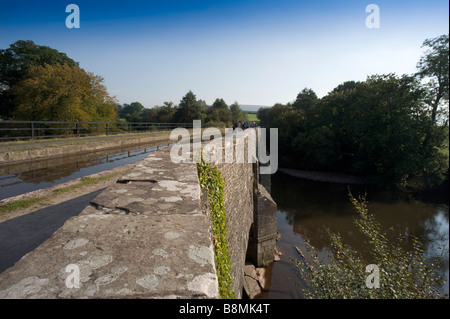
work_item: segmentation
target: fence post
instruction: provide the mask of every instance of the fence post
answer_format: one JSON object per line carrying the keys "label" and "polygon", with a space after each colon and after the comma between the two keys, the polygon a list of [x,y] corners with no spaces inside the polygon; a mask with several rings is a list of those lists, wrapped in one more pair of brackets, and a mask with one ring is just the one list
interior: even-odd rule
{"label": "fence post", "polygon": [[31,138],[34,139],[35,137],[34,128],[34,124],[35,123],[31,122]]}
{"label": "fence post", "polygon": [[109,123],[110,122],[106,123],[106,135],[109,135]]}
{"label": "fence post", "polygon": [[76,132],[78,138],[80,135],[79,128],[79,124],[77,121],[76,126]]}

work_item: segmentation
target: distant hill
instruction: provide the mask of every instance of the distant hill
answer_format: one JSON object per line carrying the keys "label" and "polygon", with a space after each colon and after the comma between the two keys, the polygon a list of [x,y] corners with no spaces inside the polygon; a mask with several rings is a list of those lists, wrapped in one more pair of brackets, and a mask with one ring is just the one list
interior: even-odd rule
{"label": "distant hill", "polygon": [[240,105],[240,108],[244,111],[257,111],[260,109],[258,108],[264,107],[268,107],[270,106],[256,105]]}

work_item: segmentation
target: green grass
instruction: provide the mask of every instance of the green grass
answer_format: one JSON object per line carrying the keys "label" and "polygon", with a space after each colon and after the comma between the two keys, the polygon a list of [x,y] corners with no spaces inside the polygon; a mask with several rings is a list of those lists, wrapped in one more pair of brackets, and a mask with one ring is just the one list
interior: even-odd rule
{"label": "green grass", "polygon": [[260,120],[257,118],[256,113],[245,112],[247,113],[248,120],[250,121],[254,121],[256,122]]}
{"label": "green grass", "polygon": [[82,178],[80,183],[57,189],[53,191],[53,194],[61,194],[66,193],[79,188],[96,184],[109,179],[115,176],[119,175],[123,175],[125,173],[122,171],[120,172],[108,174],[100,177],[84,177]]}
{"label": "green grass", "polygon": [[0,213],[3,213],[26,208],[43,201],[49,198],[47,197],[36,197],[38,198],[23,199],[10,202],[2,206],[0,206]]}

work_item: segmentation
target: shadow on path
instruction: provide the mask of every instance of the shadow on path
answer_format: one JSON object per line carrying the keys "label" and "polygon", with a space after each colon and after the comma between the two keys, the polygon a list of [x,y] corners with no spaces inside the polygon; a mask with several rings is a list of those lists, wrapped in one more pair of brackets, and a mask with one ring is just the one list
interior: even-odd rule
{"label": "shadow on path", "polygon": [[14,218],[0,223],[0,273],[12,266],[25,255],[33,250],[46,240],[58,229],[63,225],[66,220],[79,214],[104,188],[96,191],[67,201],[62,203],[37,210],[31,213]]}

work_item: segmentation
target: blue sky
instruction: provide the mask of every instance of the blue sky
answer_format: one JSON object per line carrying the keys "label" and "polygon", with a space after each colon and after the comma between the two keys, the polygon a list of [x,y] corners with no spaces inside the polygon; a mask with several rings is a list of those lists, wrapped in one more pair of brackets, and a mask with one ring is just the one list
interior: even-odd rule
{"label": "blue sky", "polygon": [[[36,44],[49,46],[65,53],[88,71],[103,76],[109,92],[121,103],[142,102],[147,108],[172,100],[176,105],[189,90],[210,104],[217,98],[224,98],[227,103],[270,105],[292,101],[304,87],[312,88],[321,98],[342,82],[350,80],[364,80],[368,75],[394,72],[400,75],[413,73],[423,50],[421,46],[424,40],[448,33],[449,15],[449,2],[441,0],[420,1],[350,0],[333,1],[269,0],[127,1],[107,1],[62,0],[56,1],[11,1],[1,4],[0,19],[0,48],[4,49],[17,40],[33,40]],[[380,7],[380,29],[368,29],[365,24],[366,6],[373,3]],[[80,7],[80,29],[68,29],[64,23],[68,14],[64,10],[72,2]]]}

